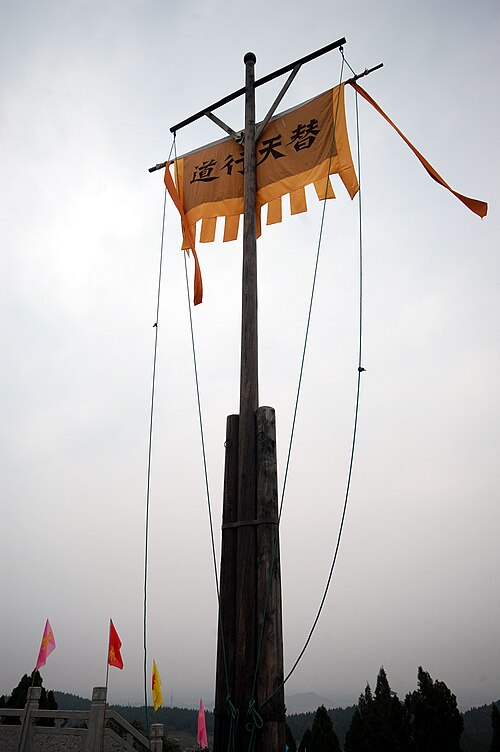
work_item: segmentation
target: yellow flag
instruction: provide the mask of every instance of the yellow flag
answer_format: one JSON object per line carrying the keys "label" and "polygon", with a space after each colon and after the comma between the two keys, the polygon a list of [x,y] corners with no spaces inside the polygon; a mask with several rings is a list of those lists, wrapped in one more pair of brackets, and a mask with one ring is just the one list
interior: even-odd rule
{"label": "yellow flag", "polygon": [[[289,195],[291,215],[307,211],[305,187],[313,183],[319,200],[335,197],[329,176],[337,173],[352,199],[359,188],[352,161],[345,118],[344,88],[342,84],[287,112],[274,117],[264,129],[256,146],[257,212],[257,236],[260,235],[260,211],[267,204],[267,225],[282,221],[281,201],[285,195]],[[243,148],[230,137],[178,158],[173,164],[174,173],[184,217],[191,239],[184,233],[183,249],[191,248],[197,221],[202,220],[199,241],[210,242],[215,238],[217,217],[225,217],[224,241],[237,239],[240,216],[243,212]]]}
{"label": "yellow flag", "polygon": [[163,703],[161,688],[162,684],[158,670],[155,662],[153,659],[152,676],[152,693],[154,709],[155,713]]}

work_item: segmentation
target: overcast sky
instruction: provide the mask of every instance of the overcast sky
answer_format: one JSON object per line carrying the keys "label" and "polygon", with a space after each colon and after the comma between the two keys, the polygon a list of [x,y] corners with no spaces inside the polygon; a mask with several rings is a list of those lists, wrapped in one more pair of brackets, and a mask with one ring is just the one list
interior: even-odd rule
{"label": "overcast sky", "polygon": [[[104,684],[109,617],[123,641],[124,670],[110,670],[110,701],[141,702],[145,499],[153,343],[164,190],[161,173],[148,174],[148,167],[167,158],[172,145],[169,127],[244,84],[243,54],[256,52],[258,78],[345,35],[345,58],[356,71],[385,63],[362,84],[456,191],[490,202],[489,217],[481,220],[430,179],[401,140],[365,101],[360,101],[364,300],[363,373],[358,438],[345,532],[328,600],[310,647],[287,686],[287,694],[315,690],[340,705],[355,701],[382,664],[400,698],[415,687],[418,665],[449,685],[463,709],[500,698],[500,588],[500,481],[498,177],[500,5],[493,1],[414,2],[318,0],[315,4],[255,1],[247,6],[225,0],[44,0],[0,1],[0,142],[2,173],[0,212],[1,414],[0,693],[9,691],[34,666],[45,620],[50,618],[58,645],[42,672],[45,686],[89,696],[93,686]],[[214,694],[217,609],[178,218],[167,205],[152,464],[148,621],[148,666],[155,657],[168,699],[202,698],[210,708]],[[328,573],[340,519],[349,460],[356,387],[359,278],[358,206],[334,177],[337,200],[328,202],[309,342],[281,529],[285,670],[292,666],[314,619]],[[312,191],[307,212],[266,229],[259,243],[260,402],[277,408],[279,474],[283,478],[322,208]],[[213,517],[219,558],[225,419],[238,410],[241,242],[216,243],[199,248],[206,299],[193,313]],[[303,67],[281,106],[286,109],[338,83],[341,58],[335,51]],[[178,132],[177,149],[180,154],[222,136],[207,118]],[[277,80],[257,90],[257,115],[262,119],[282,83]],[[236,129],[243,127],[242,99],[218,113]],[[354,91],[345,92],[352,149],[356,152]]]}

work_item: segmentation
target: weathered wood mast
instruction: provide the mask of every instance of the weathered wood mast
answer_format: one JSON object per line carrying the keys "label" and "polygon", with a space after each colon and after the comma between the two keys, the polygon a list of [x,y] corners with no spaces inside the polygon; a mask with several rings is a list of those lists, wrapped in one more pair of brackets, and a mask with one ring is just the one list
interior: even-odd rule
{"label": "weathered wood mast", "polygon": [[[258,381],[257,269],[256,223],[256,144],[263,129],[274,113],[301,65],[343,45],[346,39],[341,39],[256,81],[254,74],[256,58],[252,52],[245,55],[246,79],[244,88],[237,91],[172,127],[172,132],[206,115],[240,141],[244,138],[244,234],[243,241],[240,412],[227,418],[220,582],[219,625],[216,680],[214,752],[241,752],[251,749],[261,752],[283,752],[285,748],[285,721],[281,589],[279,544],[275,417],[273,407],[259,407]],[[286,73],[290,74],[265,119],[257,127],[255,120],[255,88]],[[213,114],[213,110],[244,94],[245,98],[245,131],[239,135]]]}

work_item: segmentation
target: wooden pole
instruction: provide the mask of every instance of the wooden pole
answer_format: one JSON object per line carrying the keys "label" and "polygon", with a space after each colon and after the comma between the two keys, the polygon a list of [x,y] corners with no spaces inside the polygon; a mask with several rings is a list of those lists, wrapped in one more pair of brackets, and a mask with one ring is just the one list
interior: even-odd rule
{"label": "wooden pole", "polygon": [[285,721],[282,614],[280,559],[278,516],[278,497],[275,412],[273,407],[258,407],[256,414],[257,442],[257,489],[258,511],[257,542],[257,605],[258,649],[257,698],[259,713],[264,723],[257,748],[261,752],[272,752],[285,749]]}
{"label": "wooden pole", "polygon": [[239,419],[238,415],[227,416],[225,450],[225,467],[223,501],[220,586],[219,595],[219,615],[214,719],[214,749],[226,752],[229,748],[231,725],[231,707],[227,706],[228,701],[234,703],[234,696],[232,698],[235,661],[234,639],[235,629],[237,528],[233,525],[237,520],[238,478],[238,437]]}
{"label": "wooden pole", "polygon": [[244,60],[246,71],[244,166],[244,227],[243,240],[240,405],[238,455],[238,516],[236,570],[236,613],[234,697],[240,716],[236,740],[236,750],[248,747],[248,736],[246,725],[248,705],[252,697],[253,678],[256,662],[256,621],[257,599],[256,554],[256,444],[255,413],[258,406],[257,294],[256,221],[255,123],[255,85],[254,68],[256,60],[254,53],[246,53]]}
{"label": "wooden pole", "polygon": [[[285,748],[285,717],[283,681],[283,656],[279,549],[275,422],[273,408],[258,408],[257,252],[256,241],[256,224],[255,55],[249,52],[244,59],[246,70],[244,167],[244,235],[243,239],[240,404],[240,416],[229,416],[227,421],[220,592],[219,627],[215,711],[214,748],[217,752],[248,750],[251,732],[246,725],[255,721],[254,749],[258,752],[276,752]],[[247,716],[251,700],[260,717]],[[225,707],[228,697],[232,707]],[[261,729],[259,717],[265,722]],[[266,705],[261,714],[260,704]]]}
{"label": "wooden pole", "polygon": [[251,479],[253,496],[255,496],[255,412],[258,406],[258,345],[257,322],[257,259],[256,236],[256,183],[255,130],[255,88],[254,67],[256,60],[254,53],[246,53],[244,60],[246,67],[245,122],[244,162],[244,222],[243,245],[241,348],[240,391],[239,460],[239,493],[250,497],[241,486],[247,478]]}

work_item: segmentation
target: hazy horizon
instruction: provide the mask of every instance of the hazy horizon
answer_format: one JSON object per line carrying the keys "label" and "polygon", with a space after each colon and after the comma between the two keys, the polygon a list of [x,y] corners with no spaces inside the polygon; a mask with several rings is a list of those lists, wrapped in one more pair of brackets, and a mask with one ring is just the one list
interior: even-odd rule
{"label": "hazy horizon", "polygon": [[[313,691],[299,692],[285,696],[285,704],[287,711],[287,715],[314,712],[320,705],[324,705],[328,709],[352,707],[357,704],[359,697],[364,691],[365,686],[356,697],[342,696],[333,697],[324,695]],[[195,693],[178,696],[171,689],[162,688],[164,700],[161,707],[170,708],[174,707],[198,710],[200,699],[203,699],[204,705],[207,711],[213,712],[214,700],[205,700],[204,696]],[[124,695],[123,698],[116,697],[108,704],[137,707],[144,707],[144,694],[142,689],[142,697],[140,691],[133,695]],[[483,705],[489,706],[494,702],[500,702],[500,698],[493,698],[488,702],[477,705],[461,702],[461,698],[457,696],[457,705],[462,713]],[[85,695],[67,691],[58,687],[47,687],[44,683],[45,689],[57,692],[62,692],[91,701],[92,689]],[[376,687],[376,676],[375,680],[369,683],[372,690]],[[415,686],[407,691],[412,691],[418,687],[415,680]],[[147,705],[152,708],[152,702],[150,697]],[[405,695],[399,697],[400,701],[404,703]],[[11,692],[5,692],[0,691],[0,695],[7,695]],[[439,680],[439,677],[431,677],[435,680]],[[453,689],[449,687],[452,693]]]}

